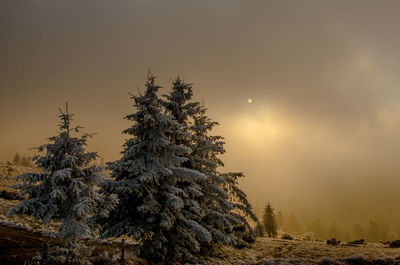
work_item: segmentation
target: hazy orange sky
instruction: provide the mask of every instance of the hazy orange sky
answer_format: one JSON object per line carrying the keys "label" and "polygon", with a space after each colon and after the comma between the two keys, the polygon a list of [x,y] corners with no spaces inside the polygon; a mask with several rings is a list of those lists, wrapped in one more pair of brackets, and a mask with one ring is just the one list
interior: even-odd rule
{"label": "hazy orange sky", "polygon": [[214,1],[92,0],[78,1],[56,0],[1,0],[0,5],[0,111],[0,161],[11,160],[15,152],[32,155],[28,149],[46,142],[46,138],[56,133],[58,121],[58,107],[69,101],[71,112],[76,114],[76,123],[84,126],[86,132],[98,132],[89,147],[108,160],[118,159],[124,138],[121,131],[131,125],[122,117],[133,111],[128,92],[137,93],[137,85],[143,87],[147,70],[151,68],[166,92],[170,85],[170,79],[178,75],[194,85],[195,98],[199,100],[204,98],[211,117],[222,124],[216,132],[226,137],[226,170],[243,171],[247,177],[241,183],[252,201],[260,206],[269,201],[278,208],[299,213],[312,213],[327,214],[364,208],[398,207],[400,200],[400,108],[400,15],[400,1],[338,0]]}

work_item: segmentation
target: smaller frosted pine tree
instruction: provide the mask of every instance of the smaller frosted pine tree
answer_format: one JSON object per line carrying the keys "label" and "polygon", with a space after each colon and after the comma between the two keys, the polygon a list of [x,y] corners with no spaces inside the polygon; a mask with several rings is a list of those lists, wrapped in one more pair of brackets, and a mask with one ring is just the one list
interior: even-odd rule
{"label": "smaller frosted pine tree", "polygon": [[277,223],[275,217],[274,210],[269,202],[264,209],[263,218],[263,223],[265,230],[266,234],[267,232],[268,237],[276,237],[277,235]]}
{"label": "smaller frosted pine tree", "polygon": [[71,137],[72,132],[78,133],[82,126],[70,127],[73,115],[68,113],[68,103],[65,114],[60,108],[60,116],[59,134],[49,138],[49,143],[37,147],[38,154],[34,156],[33,160],[39,172],[25,173],[16,177],[23,182],[16,186],[21,189],[21,195],[27,199],[10,209],[8,215],[16,214],[21,215],[32,215],[37,220],[41,220],[45,226],[52,219],[61,221],[58,232],[59,238],[74,239],[92,236],[94,232],[90,219],[96,215],[105,217],[116,204],[116,197],[111,195],[107,197],[101,196],[94,188],[104,180],[104,168],[89,164],[97,158],[97,152],[85,152],[86,141],[93,134],[84,134],[79,137]]}

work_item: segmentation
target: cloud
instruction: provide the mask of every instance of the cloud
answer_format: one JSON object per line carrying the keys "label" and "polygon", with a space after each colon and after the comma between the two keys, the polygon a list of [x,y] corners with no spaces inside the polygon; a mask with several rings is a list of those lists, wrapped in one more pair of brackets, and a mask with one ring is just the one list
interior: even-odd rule
{"label": "cloud", "polygon": [[[225,157],[228,170],[244,171],[248,176],[242,183],[252,200],[275,201],[284,209],[297,208],[317,215],[323,209],[344,204],[368,204],[374,198],[376,205],[392,202],[396,196],[390,196],[400,171],[397,160],[399,156],[400,92],[398,88],[400,72],[399,1],[385,1],[385,5],[372,1],[203,1],[174,1],[167,4],[163,1],[51,1],[41,0],[22,5],[16,1],[1,1],[0,6],[0,34],[2,38],[0,69],[3,73],[0,80],[1,159],[10,159],[14,153],[42,143],[56,129],[57,107],[68,99],[79,123],[98,134],[92,147],[108,160],[117,159],[124,137],[120,133],[128,124],[121,118],[132,110],[128,92],[136,92],[136,85],[142,86],[147,69],[151,68],[166,92],[171,78],[179,74],[189,82],[193,82],[197,100],[204,98],[211,117],[222,123],[217,133],[226,136],[228,152]],[[30,137],[20,128],[30,128]],[[247,103],[248,98],[254,99],[252,104]]]}

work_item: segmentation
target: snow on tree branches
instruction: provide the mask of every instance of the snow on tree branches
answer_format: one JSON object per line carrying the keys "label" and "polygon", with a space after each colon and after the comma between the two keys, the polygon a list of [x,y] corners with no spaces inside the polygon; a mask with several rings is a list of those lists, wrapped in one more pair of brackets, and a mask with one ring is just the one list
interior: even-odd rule
{"label": "snow on tree branches", "polygon": [[199,206],[197,197],[202,196],[201,187],[196,183],[202,179],[207,179],[203,173],[180,166],[187,160],[183,155],[191,151],[188,147],[175,144],[168,139],[167,135],[180,135],[184,137],[185,133],[177,121],[164,113],[156,91],[161,87],[155,84],[155,77],[149,74],[146,84],[146,90],[144,95],[132,96],[138,112],[126,116],[125,118],[135,123],[123,132],[132,137],[124,143],[121,159],[109,164],[108,168],[112,171],[111,176],[112,180],[105,183],[101,190],[107,194],[117,194],[119,198],[119,204],[105,221],[104,236],[113,236],[128,235],[137,240],[141,240],[141,255],[153,263],[171,263],[188,260],[200,251],[200,245],[212,241],[211,233],[199,224],[204,215],[203,209]]}
{"label": "snow on tree branches", "polygon": [[[45,225],[52,219],[61,220],[58,235],[73,243],[77,238],[95,236],[95,228],[100,228],[101,237],[118,237],[124,235],[131,237],[139,242],[139,254],[150,263],[174,264],[179,263],[196,262],[200,254],[209,255],[215,247],[222,245],[243,246],[247,242],[255,241],[256,232],[252,225],[261,226],[253,212],[245,194],[238,186],[238,178],[243,177],[243,173],[222,173],[218,171],[225,166],[219,156],[225,153],[223,136],[211,135],[211,130],[219,124],[207,117],[205,108],[192,101],[193,93],[192,86],[179,78],[173,79],[171,92],[161,98],[157,97],[160,87],[156,84],[154,76],[149,73],[144,94],[130,95],[134,103],[135,112],[124,117],[133,125],[122,132],[129,137],[123,145],[122,156],[119,160],[107,163],[107,168],[110,172],[110,179],[104,178],[104,169],[93,162],[98,158],[97,152],[85,152],[86,142],[93,134],[84,134],[78,137],[71,136],[79,132],[82,127],[70,127],[73,115],[68,113],[68,104],[64,113],[60,108],[59,134],[49,138],[49,143],[39,146],[33,160],[39,173],[27,173],[19,176],[21,193],[26,199],[9,210],[8,214],[31,214]],[[21,159],[16,154],[15,162]],[[101,190],[94,190],[99,185]],[[253,225],[248,222],[253,219]]]}
{"label": "snow on tree branches", "polygon": [[104,180],[104,171],[102,167],[89,164],[97,158],[97,152],[86,152],[85,148],[88,138],[92,137],[92,134],[84,134],[79,137],[72,137],[71,133],[78,133],[82,127],[70,127],[73,115],[68,113],[68,104],[65,113],[60,108],[60,115],[59,134],[49,138],[49,143],[37,147],[38,154],[34,156],[33,160],[40,173],[26,173],[16,177],[23,182],[17,186],[21,189],[21,193],[26,199],[9,210],[8,214],[33,215],[36,220],[41,220],[45,226],[50,220],[54,219],[62,221],[57,234],[62,238],[73,239],[91,236],[94,232],[92,228],[93,224],[89,220],[96,215],[106,216],[116,203],[116,196],[103,197],[94,188]]}
{"label": "snow on tree branches", "polygon": [[223,137],[210,135],[211,130],[219,123],[213,121],[206,116],[206,109],[202,108],[198,102],[191,102],[193,94],[191,85],[184,82],[179,78],[173,80],[171,92],[165,96],[166,100],[163,103],[167,113],[171,115],[181,126],[185,132],[189,133],[190,137],[183,138],[176,134],[169,135],[170,141],[183,146],[191,148],[192,152],[185,155],[187,160],[182,166],[198,171],[206,175],[208,179],[201,179],[198,183],[204,196],[199,197],[198,203],[205,213],[204,217],[201,219],[200,224],[210,231],[213,237],[213,243],[203,246],[203,253],[209,248],[219,244],[232,244],[236,245],[241,244],[241,237],[233,231],[244,225],[247,230],[247,234],[244,238],[249,238],[249,233],[253,233],[253,230],[243,215],[234,208],[244,210],[246,215],[248,212],[258,224],[257,218],[252,214],[251,209],[243,192],[237,187],[236,183],[231,174],[227,174],[221,175],[217,170],[218,167],[223,167],[223,163],[217,156],[225,152],[224,146]]}
{"label": "snow on tree branches", "polygon": [[213,246],[221,244],[238,244],[242,239],[234,229],[240,227],[248,231],[253,231],[242,212],[257,220],[254,215],[244,193],[237,186],[236,178],[241,174],[234,173],[220,174],[216,169],[223,164],[218,155],[224,153],[223,138],[219,136],[210,136],[209,131],[217,124],[206,117],[204,109],[200,108],[199,103],[190,101],[193,94],[191,85],[185,83],[179,78],[173,80],[171,92],[162,99],[158,98],[157,93],[160,87],[155,84],[155,77],[149,74],[144,95],[131,96],[137,111],[124,118],[133,122],[132,126],[122,132],[130,136],[124,144],[121,159],[108,164],[111,174],[111,180],[105,182],[102,187],[102,192],[107,195],[112,194],[118,195],[119,204],[111,213],[109,217],[99,221],[104,225],[103,237],[112,237],[126,235],[131,236],[140,242],[140,254],[150,262],[166,264],[180,262],[195,261],[197,255],[207,253]]}
{"label": "snow on tree branches", "polygon": [[[193,151],[190,157],[194,168],[202,172],[208,176],[208,180],[203,183],[203,189],[205,194],[204,198],[206,202],[205,207],[211,212],[207,220],[208,222],[212,220],[212,216],[220,221],[223,220],[225,227],[222,232],[219,227],[218,236],[219,240],[215,239],[217,242],[221,241],[226,244],[242,245],[242,239],[248,242],[253,242],[258,232],[247,222],[247,217],[253,220],[257,228],[260,224],[253,211],[245,193],[239,188],[237,181],[239,177],[244,177],[243,173],[220,173],[217,169],[224,166],[223,162],[218,156],[225,153],[224,144],[225,144],[223,136],[210,135],[211,130],[219,124],[207,117],[205,108],[199,108],[193,118],[193,123],[190,128],[192,135],[192,143],[191,147]],[[233,228],[234,234],[231,234]],[[216,228],[214,223],[214,229]]]}

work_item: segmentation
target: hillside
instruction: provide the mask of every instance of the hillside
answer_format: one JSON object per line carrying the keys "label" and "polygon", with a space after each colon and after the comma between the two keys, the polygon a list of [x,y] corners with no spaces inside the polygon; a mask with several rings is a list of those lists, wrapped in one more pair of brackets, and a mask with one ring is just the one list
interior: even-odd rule
{"label": "hillside", "polygon": [[[250,248],[236,249],[229,247],[224,247],[211,258],[204,260],[201,264],[256,264],[260,265],[267,264],[400,264],[400,248],[390,248],[382,243],[370,243],[359,245],[342,244],[335,246],[326,245],[325,241],[296,239],[292,240],[274,239],[263,237],[258,239]],[[24,260],[28,259],[41,252],[44,241],[54,245],[63,245],[63,242],[50,238],[58,223],[54,222],[44,229],[30,217],[6,217],[6,213],[10,207],[19,201],[0,198],[0,264],[23,264]],[[86,243],[96,248],[92,258],[101,264],[99,257],[109,255],[108,259],[117,265],[121,239],[112,239],[105,241],[96,240]],[[0,163],[0,191],[16,195],[16,190],[10,187],[14,182],[13,177],[29,169],[10,164]],[[145,264],[145,262],[135,257],[135,243],[127,239],[126,264]]]}

